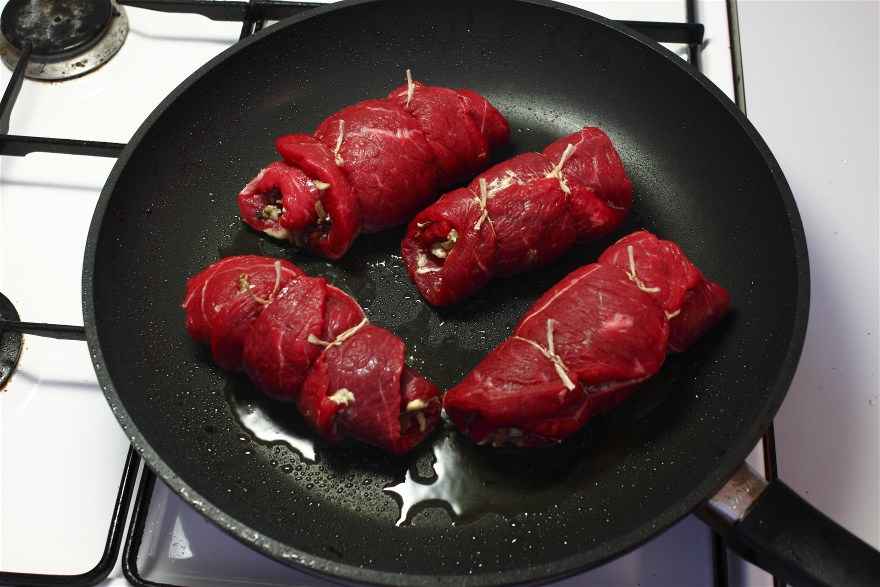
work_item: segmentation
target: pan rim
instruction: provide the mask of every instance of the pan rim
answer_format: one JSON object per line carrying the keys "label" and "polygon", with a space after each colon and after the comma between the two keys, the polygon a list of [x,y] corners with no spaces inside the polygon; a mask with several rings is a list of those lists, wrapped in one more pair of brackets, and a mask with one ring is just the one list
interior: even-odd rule
{"label": "pan rim", "polygon": [[233,518],[211,503],[175,474],[144,437],[122,403],[105,362],[100,336],[95,321],[94,281],[99,238],[104,216],[123,170],[145,136],[177,98],[204,76],[230,58],[267,36],[324,14],[363,4],[379,3],[386,0],[345,0],[296,15],[231,46],[197,69],[163,99],[139,127],[118,158],[104,185],[89,228],[83,261],[82,298],[86,337],[98,381],[108,402],[131,443],[151,470],[171,489],[213,523],[248,546],[294,568],[328,579],[384,585],[451,585],[478,586],[545,583],[583,572],[629,552],[670,527],[702,504],[722,486],[751,451],[772,420],[785,397],[795,372],[803,346],[809,313],[810,280],[808,254],[803,226],[792,192],[774,156],[755,128],[731,100],[706,77],[656,42],[618,23],[587,11],[551,0],[509,0],[564,12],[606,27],[633,40],[646,50],[652,51],[689,76],[724,107],[745,133],[771,172],[788,217],[793,245],[797,282],[793,329],[787,350],[759,415],[737,437],[717,464],[713,472],[696,484],[685,497],[630,532],[577,554],[548,563],[482,575],[413,575],[374,570],[334,561],[293,548],[269,537]]}

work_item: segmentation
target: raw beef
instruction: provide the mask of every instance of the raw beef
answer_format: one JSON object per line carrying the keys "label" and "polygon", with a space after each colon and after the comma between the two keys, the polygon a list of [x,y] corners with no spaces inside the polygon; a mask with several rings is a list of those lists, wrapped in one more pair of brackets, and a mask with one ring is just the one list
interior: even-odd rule
{"label": "raw beef", "polygon": [[490,151],[505,144],[510,136],[507,122],[485,98],[470,90],[455,90],[443,87],[427,86],[416,81],[397,88],[389,95],[389,99],[417,119],[437,162],[440,183],[446,186],[466,181],[487,166]]}
{"label": "raw beef", "polygon": [[283,162],[274,162],[264,169],[250,182],[244,187],[239,196],[238,201],[241,217],[252,227],[276,238],[288,239],[297,234],[300,227],[308,225],[314,212],[315,205],[319,200],[320,191],[314,182],[302,171]]}
{"label": "raw beef", "polygon": [[287,283],[303,273],[290,262],[257,256],[246,255],[226,258],[209,266],[188,281],[183,306],[187,315],[186,325],[190,334],[196,341],[210,343],[214,360],[226,370],[237,371],[241,369],[244,339],[252,323],[263,309]]}
{"label": "raw beef", "polygon": [[352,298],[340,290],[327,284],[323,278],[302,277],[291,282],[265,310],[253,324],[246,340],[244,359],[246,372],[258,387],[267,394],[282,400],[295,400],[299,397],[303,382],[312,365],[321,354],[323,346],[313,341],[333,340],[341,333],[360,324],[365,318],[364,312]]}
{"label": "raw beef", "polygon": [[[344,255],[361,230],[361,220],[360,205],[342,168],[336,164],[334,154],[315,138],[308,135],[287,135],[276,139],[276,149],[291,166],[300,169],[313,179],[313,183],[323,194],[318,201],[313,203],[314,213],[299,224],[288,223],[286,237],[293,242],[327,258],[336,259]],[[243,216],[244,221],[258,229]]]}
{"label": "raw beef", "polygon": [[334,152],[337,164],[342,167],[357,196],[360,207],[362,228],[366,232],[376,232],[405,222],[435,196],[439,187],[437,162],[417,119],[408,113],[404,108],[389,100],[367,100],[346,108],[330,116],[321,123],[315,132],[315,138]]}
{"label": "raw beef", "polygon": [[561,160],[572,139],[576,138],[575,148],[565,162],[562,172],[563,180],[571,195],[571,211],[574,217],[578,239],[582,241],[607,235],[619,226],[632,205],[632,187],[619,156],[610,139],[600,128],[587,127],[574,135],[556,141],[544,150],[544,154],[554,162]]}
{"label": "raw beef", "polygon": [[268,305],[251,325],[246,337],[243,354],[245,370],[253,382],[265,393],[276,398],[291,400],[296,398],[306,374],[312,363],[320,353],[320,348],[308,341],[310,337],[320,336],[325,317],[326,285],[323,279],[303,276],[289,283],[279,294],[274,302]]}
{"label": "raw beef", "polygon": [[265,169],[241,191],[238,197],[242,220],[253,228],[277,238],[287,239],[331,259],[342,257],[360,232],[375,232],[404,223],[436,197],[440,190],[470,178],[488,164],[490,151],[509,141],[508,123],[486,99],[471,91],[424,85],[413,81],[407,71],[408,82],[383,99],[367,100],[345,108],[325,119],[312,136],[299,134],[280,137],[275,144],[285,163],[274,163]]}
{"label": "raw beef", "polygon": [[440,407],[439,390],[415,372],[404,366],[404,343],[387,330],[366,324],[350,336],[337,338],[338,344],[330,343],[309,372],[300,399],[300,411],[324,437],[334,440],[347,435],[394,453],[405,453],[420,442],[439,419]]}
{"label": "raw beef", "polygon": [[672,351],[683,352],[727,313],[730,301],[728,292],[718,284],[706,279],[675,243],[660,239],[646,231],[638,231],[621,239],[604,252],[599,259],[599,263],[612,264],[626,271],[632,281],[643,291],[652,295],[664,310],[670,322],[670,347]]}
{"label": "raw beef", "polygon": [[489,169],[473,180],[468,187],[448,193],[416,216],[410,224],[402,245],[402,252],[409,274],[424,298],[431,304],[440,306],[454,303],[476,292],[495,276],[509,276],[539,267],[555,260],[577,242],[606,235],[621,223],[631,205],[632,189],[620,159],[609,138],[599,129],[587,127],[548,146],[543,153],[525,153]]}
{"label": "raw beef", "polygon": [[629,396],[641,382],[658,372],[669,350],[682,350],[708,329],[728,310],[729,300],[726,290],[704,278],[676,245],[641,230],[620,240],[603,254],[600,261],[572,272],[537,300],[513,330],[512,334],[444,397],[444,408],[457,427],[478,443],[496,445],[539,446],[563,440],[581,428],[593,415],[613,408]]}
{"label": "raw beef", "polygon": [[195,340],[211,343],[216,361],[225,368],[235,370],[243,368],[259,389],[277,399],[295,402],[306,420],[324,437],[335,442],[347,436],[398,454],[408,451],[424,439],[438,423],[441,403],[438,388],[404,364],[404,343],[385,329],[369,324],[361,307],[354,299],[321,278],[308,277],[288,262],[253,256],[244,256],[221,260],[189,280],[183,306],[187,313],[187,328]]}

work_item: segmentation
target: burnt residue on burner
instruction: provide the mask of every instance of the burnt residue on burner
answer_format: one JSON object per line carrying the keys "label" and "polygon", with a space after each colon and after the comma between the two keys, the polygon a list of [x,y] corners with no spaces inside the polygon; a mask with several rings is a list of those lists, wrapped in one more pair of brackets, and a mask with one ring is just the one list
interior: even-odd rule
{"label": "burnt residue on burner", "polygon": [[3,10],[0,25],[3,37],[0,46],[0,56],[7,66],[14,69],[23,51],[29,46],[31,50],[25,75],[33,79],[56,80],[73,78],[98,68],[109,60],[121,47],[128,33],[128,23],[123,9],[112,0],[9,0]]}
{"label": "burnt residue on burner", "polygon": [[[21,333],[10,331],[4,331],[0,325],[0,392],[4,389],[6,384],[10,378],[17,364],[21,354],[23,339]],[[0,320],[10,320],[15,321],[19,320],[19,315],[12,303],[7,297],[0,293]]]}
{"label": "burnt residue on burner", "polygon": [[22,50],[30,44],[34,58],[60,59],[85,50],[97,43],[108,27],[113,14],[113,9],[110,0],[10,0],[4,8],[0,22],[0,27],[5,38],[17,49]]}

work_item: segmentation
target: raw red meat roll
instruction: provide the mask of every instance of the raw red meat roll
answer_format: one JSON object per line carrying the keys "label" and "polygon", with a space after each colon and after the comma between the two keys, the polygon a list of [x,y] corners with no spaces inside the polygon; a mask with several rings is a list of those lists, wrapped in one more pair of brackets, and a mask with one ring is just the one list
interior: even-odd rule
{"label": "raw red meat roll", "polygon": [[404,344],[399,338],[386,330],[367,324],[348,335],[349,331],[326,343],[326,348],[309,372],[302,391],[299,404],[302,413],[324,437],[333,440],[347,436],[369,443],[394,453],[407,452],[422,440],[439,419],[440,405],[438,389],[414,371],[404,365]]}
{"label": "raw red meat roll", "polygon": [[470,90],[454,90],[449,88],[423,85],[410,79],[408,83],[394,90],[387,98],[416,118],[434,154],[439,170],[439,182],[446,186],[466,181],[485,168],[491,150],[505,144],[509,138],[509,128],[507,122],[485,98]]}
{"label": "raw red meat roll", "polygon": [[[313,183],[322,194],[313,204],[315,214],[306,216],[298,224],[288,223],[286,238],[323,256],[333,259],[342,257],[361,230],[361,220],[360,205],[342,168],[338,166],[334,154],[315,138],[308,135],[287,135],[276,139],[276,149],[292,167],[298,168],[311,177]],[[260,229],[243,215],[243,219],[254,228]]]}
{"label": "raw red meat roll", "polygon": [[323,279],[303,276],[290,282],[279,294],[275,300],[264,309],[251,325],[245,340],[244,351],[244,364],[246,372],[254,383],[266,394],[281,399],[295,399],[312,363],[320,353],[320,348],[309,342],[309,338],[320,335],[325,320],[326,284]]}
{"label": "raw red meat roll", "polygon": [[730,300],[727,291],[716,283],[706,279],[674,242],[659,239],[648,231],[641,230],[626,236],[607,249],[599,258],[599,263],[612,264],[626,271],[632,281],[643,291],[652,295],[661,306],[670,322],[670,349],[677,352],[684,351],[722,318],[728,309]]}
{"label": "raw red meat roll", "polygon": [[409,274],[424,298],[433,305],[452,304],[474,293],[495,276],[509,276],[539,267],[555,260],[575,243],[607,234],[620,224],[631,206],[632,188],[619,157],[608,137],[599,129],[587,127],[548,146],[543,153],[525,153],[493,167],[474,179],[467,188],[448,193],[416,216],[410,224],[402,245],[402,252]]}
{"label": "raw red meat roll", "polygon": [[554,162],[561,161],[568,146],[574,142],[574,147],[562,168],[562,179],[571,194],[571,211],[573,215],[579,240],[586,240],[607,235],[619,226],[632,205],[632,187],[619,156],[610,139],[600,128],[586,127],[578,133],[558,140],[544,150],[544,155]]}
{"label": "raw red meat roll", "polygon": [[288,262],[252,256],[244,256],[221,260],[189,280],[183,306],[187,313],[187,328],[195,340],[211,343],[216,361],[227,370],[243,368],[258,388],[274,398],[294,401],[307,421],[324,437],[334,442],[347,436],[398,454],[409,451],[436,427],[440,413],[439,389],[404,364],[404,343],[385,329],[369,324],[359,303],[321,278],[308,277]]}
{"label": "raw red meat roll", "polygon": [[245,370],[257,386],[268,395],[285,400],[298,400],[306,376],[316,359],[321,355],[322,347],[318,341],[334,339],[343,332],[360,324],[365,318],[363,311],[356,301],[340,290],[330,285],[322,278],[303,277],[293,281],[281,291],[276,300],[265,309],[253,324],[246,340],[244,358]]}
{"label": "raw red meat roll", "polygon": [[244,340],[253,322],[265,306],[269,304],[283,287],[293,279],[302,275],[301,271],[290,262],[249,255],[226,258],[213,264],[188,280],[183,307],[187,313],[186,326],[190,334],[195,340],[210,344],[215,362],[226,370],[236,371],[241,369]]}
{"label": "raw red meat roll", "polygon": [[330,116],[321,123],[315,132],[315,137],[327,148],[333,151],[336,163],[343,169],[357,197],[361,214],[362,229],[366,232],[376,232],[405,222],[435,196],[438,189],[438,165],[418,120],[397,104],[387,100],[367,100],[346,108]]}
{"label": "raw red meat roll", "polygon": [[515,327],[512,335],[491,353],[444,397],[444,408],[457,427],[480,444],[538,446],[560,441],[579,430],[590,417],[618,405],[636,389],[639,383],[657,373],[672,345],[674,330],[679,329],[679,344],[689,344],[711,327],[728,309],[729,297],[722,287],[705,279],[676,245],[641,230],[619,241],[603,254],[599,262],[575,270],[542,296]]}
{"label": "raw red meat roll", "polygon": [[465,180],[486,167],[491,150],[507,142],[509,135],[508,123],[486,99],[471,91],[424,85],[413,81],[408,70],[408,82],[383,99],[367,100],[345,108],[325,119],[313,135],[286,135],[276,140],[276,148],[285,161],[271,164],[244,188],[238,197],[241,218],[251,227],[277,238],[287,239],[331,259],[342,257],[360,232],[375,232],[404,223],[436,197],[443,188]]}
{"label": "raw red meat roll", "polygon": [[312,180],[302,171],[283,162],[274,162],[264,169],[242,189],[238,199],[240,213],[249,225],[271,236],[281,239],[289,239],[298,234],[298,229],[308,224],[315,212],[315,206],[319,199],[320,190]]}

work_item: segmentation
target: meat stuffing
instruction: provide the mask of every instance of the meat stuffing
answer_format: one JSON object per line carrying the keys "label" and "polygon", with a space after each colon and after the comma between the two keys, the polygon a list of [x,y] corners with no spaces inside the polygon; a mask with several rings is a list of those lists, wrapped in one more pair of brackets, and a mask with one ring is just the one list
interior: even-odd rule
{"label": "meat stuffing", "polygon": [[283,160],[270,164],[242,189],[238,197],[241,218],[251,227],[279,239],[286,239],[330,259],[342,257],[360,232],[375,232],[404,223],[435,198],[442,189],[468,179],[488,165],[490,152],[509,141],[509,124],[486,99],[472,91],[424,85],[411,79],[407,70],[407,82],[383,99],[367,100],[345,108],[325,119],[312,135],[296,134],[282,136],[276,140],[276,148]]}
{"label": "meat stuffing", "polygon": [[632,204],[632,187],[619,156],[609,138],[598,128],[587,127],[553,143],[541,153],[525,153],[492,167],[473,180],[467,187],[450,192],[415,216],[410,224],[402,244],[402,253],[410,276],[427,302],[439,306],[453,304],[476,292],[495,276],[509,276],[536,268],[555,260],[577,242],[607,235],[622,222]]}
{"label": "meat stuffing", "polygon": [[641,382],[657,373],[669,351],[683,351],[710,328],[727,312],[730,300],[725,288],[706,279],[674,243],[662,240],[645,231],[638,231],[618,241],[603,253],[598,263],[587,265],[569,274],[540,298],[514,328],[512,335],[492,352],[444,397],[444,409],[458,428],[479,444],[539,446],[561,441],[581,428],[594,415],[611,409],[631,395]]}
{"label": "meat stuffing", "polygon": [[183,304],[188,332],[197,341],[210,343],[215,361],[226,370],[243,370],[262,391],[275,398],[295,403],[308,423],[323,437],[333,442],[349,437],[394,453],[405,453],[427,437],[439,421],[441,405],[438,388],[404,364],[404,344],[396,335],[369,323],[359,303],[321,278],[308,277],[289,262],[256,256],[237,256],[214,263],[189,280]]}

